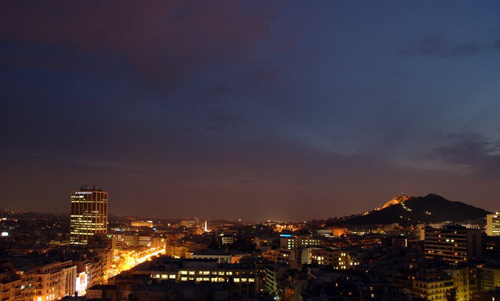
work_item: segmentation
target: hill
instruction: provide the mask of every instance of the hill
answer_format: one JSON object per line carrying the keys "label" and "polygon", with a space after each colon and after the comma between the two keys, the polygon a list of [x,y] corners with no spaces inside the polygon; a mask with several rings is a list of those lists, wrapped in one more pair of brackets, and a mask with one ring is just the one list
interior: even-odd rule
{"label": "hill", "polygon": [[409,225],[423,223],[437,223],[447,221],[458,222],[485,217],[490,212],[461,202],[450,201],[436,194],[430,194],[424,197],[409,197],[405,198],[397,197],[398,201],[390,201],[381,208],[366,213],[341,220],[330,220],[331,224],[355,225],[368,224],[387,224],[398,223],[402,225]]}

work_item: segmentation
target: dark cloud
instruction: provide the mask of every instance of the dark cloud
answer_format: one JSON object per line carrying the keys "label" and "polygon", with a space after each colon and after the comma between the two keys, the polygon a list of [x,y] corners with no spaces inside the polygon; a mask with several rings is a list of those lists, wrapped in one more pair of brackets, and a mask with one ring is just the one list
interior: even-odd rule
{"label": "dark cloud", "polygon": [[484,51],[497,47],[498,40],[496,43],[484,44],[474,42],[460,43],[452,43],[446,38],[440,35],[435,35],[427,37],[416,42],[409,43],[404,49],[398,50],[397,54],[409,56],[423,56],[443,58],[470,56],[476,55]]}
{"label": "dark cloud", "polygon": [[225,125],[223,126],[230,125],[234,125],[241,124],[243,123],[242,118],[238,116],[220,113],[216,113],[212,118],[212,121],[217,125]]}
{"label": "dark cloud", "polygon": [[495,48],[500,49],[500,39],[498,40],[494,43],[494,47],[497,47]]}
{"label": "dark cloud", "polygon": [[219,85],[200,92],[198,96],[199,99],[206,102],[217,102],[227,97],[235,94],[237,92],[232,88],[227,86],[221,85]]}
{"label": "dark cloud", "polygon": [[[268,32],[272,12],[269,8],[261,9],[264,4],[250,3],[242,1],[154,1],[146,3],[139,3],[135,1],[121,1],[118,5],[110,1],[71,2],[59,1],[44,4],[36,1],[3,1],[0,5],[0,36],[4,42],[14,43],[35,44],[41,47],[52,46],[65,47],[76,56],[85,53],[95,56],[113,56],[126,60],[132,70],[139,72],[146,80],[162,82],[163,87],[187,79],[208,62],[236,56],[246,57],[250,49],[264,38]],[[16,58],[19,64],[31,63],[36,66],[57,65],[66,65],[69,61],[59,62],[57,57],[45,57],[46,62],[29,58]],[[94,62],[97,71],[100,63]]]}
{"label": "dark cloud", "polygon": [[435,149],[434,153],[436,157],[447,163],[454,165],[458,165],[466,167],[469,171],[485,177],[492,177],[496,178],[500,177],[500,142],[490,140],[479,134],[475,133],[461,133],[457,134],[449,134],[444,136],[445,140],[450,141],[447,145]]}
{"label": "dark cloud", "polygon": [[255,68],[248,73],[245,80],[247,85],[252,89],[257,89],[263,87],[272,87],[277,77],[279,72],[268,65],[267,67]]}

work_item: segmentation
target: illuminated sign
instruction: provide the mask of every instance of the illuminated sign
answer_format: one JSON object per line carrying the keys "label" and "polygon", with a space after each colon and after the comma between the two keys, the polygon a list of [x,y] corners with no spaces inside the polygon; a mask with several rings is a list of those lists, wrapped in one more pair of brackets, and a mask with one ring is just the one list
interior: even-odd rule
{"label": "illuminated sign", "polygon": [[2,237],[6,237],[10,235],[9,234],[8,232],[2,232],[1,235]]}
{"label": "illuminated sign", "polygon": [[284,237],[291,237],[291,234],[282,234],[279,236]]}
{"label": "illuminated sign", "polygon": [[87,276],[85,272],[81,272],[76,278],[76,283],[75,287],[77,292],[77,296],[83,296],[86,294],[87,282]]}

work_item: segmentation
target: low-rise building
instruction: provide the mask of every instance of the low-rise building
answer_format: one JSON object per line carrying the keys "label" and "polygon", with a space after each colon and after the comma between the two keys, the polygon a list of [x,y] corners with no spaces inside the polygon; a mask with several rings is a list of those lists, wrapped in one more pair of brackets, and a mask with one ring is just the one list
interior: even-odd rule
{"label": "low-rise building", "polygon": [[495,290],[495,288],[500,287],[500,268],[490,267],[484,267],[480,269],[479,270],[479,283],[480,291],[485,292],[490,292]]}
{"label": "low-rise building", "polygon": [[211,284],[223,283],[230,284],[234,292],[243,295],[254,295],[258,294],[258,278],[257,271],[254,265],[230,264],[229,263],[223,264],[219,263],[215,260],[191,259],[176,259],[164,256],[142,263],[130,270],[130,275],[148,275],[151,279],[159,281],[172,281],[176,283],[183,283],[187,282],[200,283],[213,283]]}
{"label": "low-rise building", "polygon": [[446,295],[454,286],[453,282],[450,275],[442,271],[438,271],[437,269],[433,268],[423,269],[418,273],[416,275],[414,280],[412,284],[412,289],[415,296],[426,300],[433,301],[447,301]]}
{"label": "low-rise building", "polygon": [[242,257],[242,254],[239,254],[234,252],[230,252],[225,250],[215,249],[202,249],[204,250],[195,251],[191,256],[192,259],[212,259],[217,260],[218,263],[238,263]]}
{"label": "low-rise building", "polygon": [[322,249],[312,250],[312,261],[317,263],[321,265],[329,265],[336,269],[346,269],[353,268],[360,263],[351,256],[348,250],[343,250],[327,248],[328,249]]}
{"label": "low-rise building", "polygon": [[27,296],[22,296],[22,292],[25,288],[21,279],[21,277],[14,272],[8,272],[0,274],[0,300],[4,301],[8,301],[25,300]]}
{"label": "low-rise building", "polygon": [[288,249],[290,250],[298,248],[318,247],[322,246],[322,240],[311,236],[297,236],[289,234],[281,234],[280,237],[280,247],[284,249]]}
{"label": "low-rise building", "polygon": [[76,289],[77,268],[70,259],[70,261],[61,262],[57,262],[38,267],[28,272],[29,276],[33,276],[34,294],[34,300],[39,301],[48,301],[61,299],[66,296],[70,296],[74,294]]}
{"label": "low-rise building", "polygon": [[149,220],[145,221],[132,221],[131,224],[132,227],[146,227],[153,228],[154,226],[154,225],[153,221]]}

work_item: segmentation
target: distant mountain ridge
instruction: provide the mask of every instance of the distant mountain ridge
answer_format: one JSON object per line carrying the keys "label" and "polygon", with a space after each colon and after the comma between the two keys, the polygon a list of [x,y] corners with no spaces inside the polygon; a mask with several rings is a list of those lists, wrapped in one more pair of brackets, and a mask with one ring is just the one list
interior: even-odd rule
{"label": "distant mountain ridge", "polygon": [[404,195],[396,197],[392,200],[388,202],[381,208],[359,215],[339,220],[329,220],[328,224],[334,225],[337,224],[350,225],[373,224],[387,224],[398,223],[402,225],[410,225],[424,223],[436,223],[448,221],[455,222],[461,222],[484,217],[491,212],[460,202],[450,201],[436,194],[428,194],[427,196],[421,197],[408,197]]}

